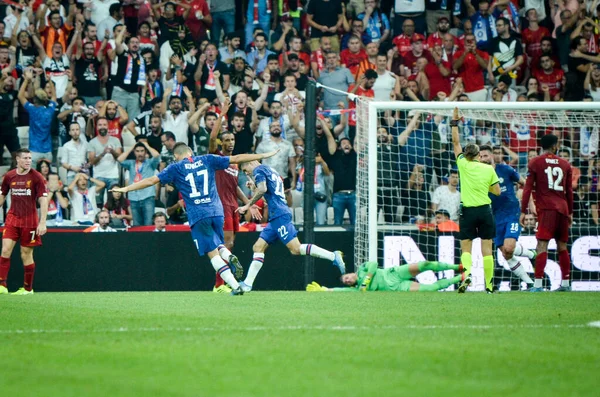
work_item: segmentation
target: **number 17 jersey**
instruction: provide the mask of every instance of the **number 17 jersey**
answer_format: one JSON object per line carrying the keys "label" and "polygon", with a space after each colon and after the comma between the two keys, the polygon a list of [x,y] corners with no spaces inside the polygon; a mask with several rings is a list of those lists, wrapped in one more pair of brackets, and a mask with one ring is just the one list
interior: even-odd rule
{"label": "number 17 jersey", "polygon": [[557,156],[552,154],[543,154],[533,159],[529,164],[526,185],[524,190],[522,208],[527,208],[529,198],[527,193],[534,190],[533,195],[538,211],[556,211],[568,217],[572,213],[573,205],[572,174],[572,167],[568,162]]}
{"label": "number 17 jersey", "polygon": [[276,170],[266,165],[260,165],[254,169],[253,174],[256,185],[262,182],[266,182],[267,191],[264,195],[268,205],[269,213],[269,222],[284,215],[291,215],[291,211],[287,205],[287,201],[285,195],[283,180]]}
{"label": "number 17 jersey", "polygon": [[157,175],[162,184],[170,183],[174,184],[181,194],[185,203],[190,226],[192,226],[200,220],[212,217],[224,216],[223,208],[218,193],[215,180],[215,171],[225,169],[230,166],[229,157],[225,157],[213,155],[205,155],[186,158],[178,163],[173,163]]}

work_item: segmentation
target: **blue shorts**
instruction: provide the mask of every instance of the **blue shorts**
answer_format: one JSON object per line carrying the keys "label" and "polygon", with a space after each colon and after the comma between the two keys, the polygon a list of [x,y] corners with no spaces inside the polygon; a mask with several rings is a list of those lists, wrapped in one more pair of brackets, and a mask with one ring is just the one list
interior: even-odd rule
{"label": "blue shorts", "polygon": [[260,238],[264,240],[267,244],[271,245],[278,239],[286,245],[296,237],[298,232],[292,222],[292,214],[279,217],[270,222],[260,234]]}
{"label": "blue shorts", "polygon": [[520,235],[521,227],[519,222],[519,218],[514,216],[497,216],[496,219],[496,232],[495,243],[496,247],[500,247],[504,245],[504,240],[508,238],[512,238],[518,240]]}
{"label": "blue shorts", "polygon": [[224,216],[218,216],[203,219],[195,223],[191,228],[191,232],[192,238],[197,248],[199,254],[202,256],[216,249],[219,245],[223,244],[224,238],[223,228],[224,224]]}

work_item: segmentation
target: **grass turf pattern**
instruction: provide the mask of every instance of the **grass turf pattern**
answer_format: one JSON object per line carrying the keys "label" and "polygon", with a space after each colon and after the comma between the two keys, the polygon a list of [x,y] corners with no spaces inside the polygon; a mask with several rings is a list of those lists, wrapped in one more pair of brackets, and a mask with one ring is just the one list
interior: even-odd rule
{"label": "grass turf pattern", "polygon": [[600,329],[587,324],[600,320],[600,293],[512,293],[489,295],[478,293],[352,293],[251,292],[240,298],[203,292],[130,293],[38,293],[32,296],[0,296],[2,355],[3,364],[0,374],[3,395],[36,396],[334,396],[460,395],[554,395],[589,396],[598,393],[597,375],[600,370]]}

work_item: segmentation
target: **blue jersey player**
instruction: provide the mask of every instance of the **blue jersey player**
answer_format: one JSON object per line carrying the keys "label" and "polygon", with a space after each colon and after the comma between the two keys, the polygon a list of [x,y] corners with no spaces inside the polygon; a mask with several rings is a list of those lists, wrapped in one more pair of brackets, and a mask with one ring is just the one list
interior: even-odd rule
{"label": "blue jersey player", "polygon": [[169,183],[174,184],[181,194],[185,203],[193,240],[200,255],[208,254],[214,268],[231,288],[233,295],[244,294],[242,289],[232,273],[229,267],[219,255],[218,247],[223,244],[224,238],[223,233],[224,213],[215,182],[215,171],[228,168],[230,164],[259,160],[273,156],[277,151],[261,154],[242,154],[234,156],[219,156],[213,155],[193,156],[192,150],[183,143],[177,143],[173,150],[176,162],[170,165],[157,175],[144,179],[131,185],[113,190],[124,193],[141,189],[160,183],[164,184]]}
{"label": "blue jersey player", "polygon": [[260,164],[257,160],[241,164],[241,170],[254,181],[256,187],[255,192],[249,203],[237,209],[239,213],[246,213],[262,196],[266,199],[269,211],[269,222],[267,226],[261,233],[253,248],[253,259],[245,280],[240,284],[245,293],[250,291],[257,275],[264,262],[264,254],[268,246],[279,240],[283,242],[293,255],[310,255],[314,257],[330,260],[334,266],[338,267],[341,273],[345,274],[345,264],[340,251],[332,252],[312,244],[301,244],[297,236],[297,231],[292,222],[292,215],[286,200],[283,179],[273,168]]}
{"label": "blue jersey player", "polygon": [[515,182],[524,186],[525,180],[513,168],[506,164],[496,164],[491,146],[483,145],[480,148],[480,156],[481,162],[491,165],[495,170],[500,182],[501,194],[497,196],[490,195],[492,202],[492,208],[496,223],[496,232],[495,243],[508,263],[511,271],[530,287],[534,284],[532,280],[518,260],[515,256],[526,256],[531,260],[535,260],[536,251],[526,249],[517,241],[520,235],[521,227],[519,222],[520,210],[520,205],[514,188]]}

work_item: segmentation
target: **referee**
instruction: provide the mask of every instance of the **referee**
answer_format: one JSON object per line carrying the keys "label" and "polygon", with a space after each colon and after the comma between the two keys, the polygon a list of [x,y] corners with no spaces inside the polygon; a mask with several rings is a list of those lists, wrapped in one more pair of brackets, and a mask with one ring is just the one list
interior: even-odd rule
{"label": "referee", "polygon": [[497,174],[492,166],[479,162],[480,155],[478,144],[467,144],[463,152],[460,144],[458,124],[459,116],[458,108],[455,107],[451,123],[453,148],[460,176],[461,189],[461,205],[459,225],[460,229],[461,261],[465,269],[465,278],[458,289],[458,293],[464,293],[471,282],[472,254],[472,241],[476,238],[481,238],[481,243],[486,289],[487,293],[493,293],[492,283],[494,264],[492,241],[495,236],[496,229],[491,207],[491,200],[487,192],[499,196],[501,191]]}

